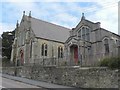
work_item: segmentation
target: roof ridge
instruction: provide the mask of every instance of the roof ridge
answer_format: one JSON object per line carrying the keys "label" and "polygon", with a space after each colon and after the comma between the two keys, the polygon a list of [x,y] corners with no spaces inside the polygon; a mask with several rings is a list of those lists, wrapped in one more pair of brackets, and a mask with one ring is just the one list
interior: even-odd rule
{"label": "roof ridge", "polygon": [[91,20],[86,19],[84,20],[93,24],[94,24],[96,23],[91,21]]}
{"label": "roof ridge", "polygon": [[[39,21],[45,22],[46,23],[51,24],[55,26],[56,26],[67,29],[71,30],[72,29],[59,25],[49,22],[48,22],[44,20],[39,19],[31,16],[31,18],[35,19]],[[27,17],[28,17],[28,16],[27,15]]]}
{"label": "roof ridge", "polygon": [[120,35],[108,30],[103,28],[101,28],[101,29],[111,33],[116,35],[120,37]]}

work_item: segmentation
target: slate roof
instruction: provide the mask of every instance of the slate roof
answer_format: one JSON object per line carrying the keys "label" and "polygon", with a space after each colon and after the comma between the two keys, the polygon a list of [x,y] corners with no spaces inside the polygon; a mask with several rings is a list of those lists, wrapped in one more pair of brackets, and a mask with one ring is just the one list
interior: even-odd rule
{"label": "slate roof", "polygon": [[31,17],[31,27],[36,36],[37,37],[38,37],[42,38],[56,41],[61,42],[63,42],[64,43],[67,39],[69,36],[69,31],[72,30],[58,25],[56,25],[51,23],[41,20]]}

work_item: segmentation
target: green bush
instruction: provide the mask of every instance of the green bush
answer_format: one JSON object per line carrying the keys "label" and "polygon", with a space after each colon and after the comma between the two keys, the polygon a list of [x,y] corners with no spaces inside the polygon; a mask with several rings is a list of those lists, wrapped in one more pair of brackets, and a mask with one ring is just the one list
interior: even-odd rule
{"label": "green bush", "polygon": [[104,58],[104,59],[100,61],[100,66],[103,66],[108,67],[112,69],[116,69],[114,68],[120,69],[120,57],[111,57],[107,58]]}

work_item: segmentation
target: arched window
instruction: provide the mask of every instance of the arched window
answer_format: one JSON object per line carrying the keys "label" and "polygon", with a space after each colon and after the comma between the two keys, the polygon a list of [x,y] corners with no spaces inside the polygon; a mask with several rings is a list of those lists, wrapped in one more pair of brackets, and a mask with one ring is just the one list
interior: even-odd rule
{"label": "arched window", "polygon": [[85,40],[86,32],[85,31],[85,27],[83,27],[82,30],[82,39]]}
{"label": "arched window", "polygon": [[31,40],[30,47],[30,59],[32,56],[32,42]]}
{"label": "arched window", "polygon": [[90,41],[90,32],[88,28],[86,28],[86,39],[85,37],[86,41]]}
{"label": "arched window", "polygon": [[25,44],[24,43],[24,32],[21,32],[21,45]]}
{"label": "arched window", "polygon": [[78,32],[78,36],[81,40],[81,28]]}
{"label": "arched window", "polygon": [[44,56],[44,44],[42,44],[41,51],[41,56]]}
{"label": "arched window", "polygon": [[62,46],[60,51],[61,51],[60,55],[61,53],[61,58],[63,58],[63,49]]}
{"label": "arched window", "polygon": [[47,44],[45,44],[45,56],[47,56]]}
{"label": "arched window", "polygon": [[47,44],[43,43],[45,44],[42,44],[41,51],[41,56],[47,56]]}
{"label": "arched window", "polygon": [[78,32],[78,37],[81,39],[88,41],[90,41],[90,29],[87,27],[82,27]]}
{"label": "arched window", "polygon": [[109,54],[109,46],[108,39],[104,39],[105,52],[105,54]]}
{"label": "arched window", "polygon": [[52,45],[52,57],[54,57],[54,47]]}
{"label": "arched window", "polygon": [[58,58],[63,58],[63,49],[60,45],[60,47],[58,47]]}

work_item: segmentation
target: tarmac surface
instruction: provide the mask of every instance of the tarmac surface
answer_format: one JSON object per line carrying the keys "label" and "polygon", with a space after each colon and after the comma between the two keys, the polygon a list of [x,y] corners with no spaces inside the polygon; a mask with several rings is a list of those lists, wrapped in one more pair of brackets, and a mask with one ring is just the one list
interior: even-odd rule
{"label": "tarmac surface", "polygon": [[[14,90],[12,89],[16,90],[20,90],[17,88],[25,88],[22,90],[86,90],[84,89],[83,89],[72,87],[60,85],[55,84],[51,83],[48,83],[46,82],[33,80],[21,77],[13,76],[5,74],[2,74],[2,84],[4,88],[5,82],[6,84],[10,84],[11,83],[12,84],[11,88],[9,85],[6,85],[10,87],[6,87],[10,89],[6,89],[8,90]],[[18,83],[17,85],[14,84]],[[3,89],[6,90],[5,88]],[[16,83],[15,82],[16,80]],[[22,84],[19,84],[20,83]],[[28,88],[30,89],[27,89]]]}

